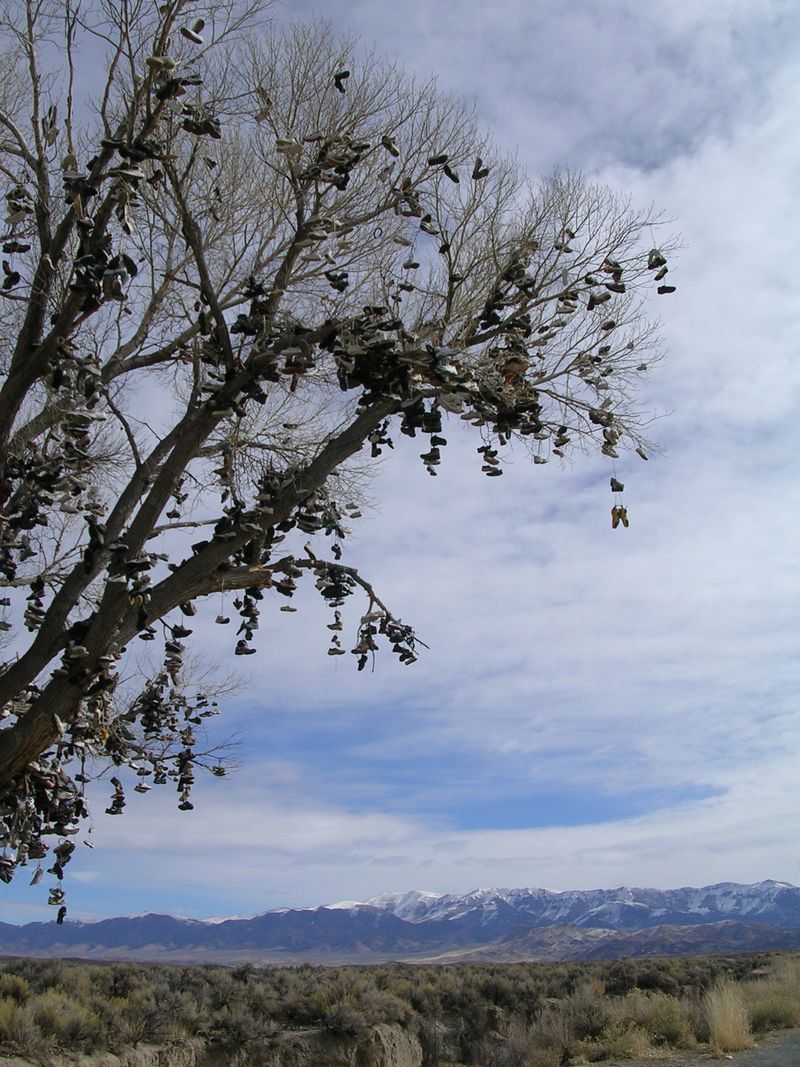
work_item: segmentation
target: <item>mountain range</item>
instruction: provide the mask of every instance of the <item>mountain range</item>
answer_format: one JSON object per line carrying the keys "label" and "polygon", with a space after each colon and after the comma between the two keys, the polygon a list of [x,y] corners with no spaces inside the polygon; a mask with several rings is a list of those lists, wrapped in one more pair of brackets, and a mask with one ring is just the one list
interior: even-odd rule
{"label": "mountain range", "polygon": [[667,890],[632,888],[555,892],[542,889],[482,889],[463,895],[420,892],[386,893],[363,902],[345,901],[313,908],[279,908],[246,919],[196,920],[153,914],[88,922],[34,923],[18,926],[0,922],[0,954],[189,962],[376,962],[390,960],[572,960],[637,956],[800,948],[800,887],[770,880],[751,885],[724,883],[704,887]]}

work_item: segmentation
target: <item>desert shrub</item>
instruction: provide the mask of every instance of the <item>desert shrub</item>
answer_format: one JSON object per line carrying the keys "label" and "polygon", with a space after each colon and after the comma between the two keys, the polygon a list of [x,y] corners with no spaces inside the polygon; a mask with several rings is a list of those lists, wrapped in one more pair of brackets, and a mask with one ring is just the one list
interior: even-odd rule
{"label": "desert shrub", "polygon": [[654,1044],[680,1048],[691,1048],[695,1043],[694,1035],[683,1004],[670,994],[656,994],[651,997],[651,1012],[646,1029]]}
{"label": "desert shrub", "polygon": [[674,994],[680,990],[680,983],[676,975],[672,961],[652,961],[637,977],[636,984],[639,989]]}
{"label": "desert shrub", "polygon": [[78,1047],[87,1052],[102,1047],[106,1037],[106,1032],[101,1019],[94,1011],[57,989],[51,988],[33,997],[28,1001],[33,1021],[45,1038],[51,1038],[59,1047],[70,1048]]}
{"label": "desert shrub", "polygon": [[57,1036],[59,1045],[68,1048],[78,1047],[87,1052],[99,1049],[107,1045],[107,1034],[101,1020],[96,1013],[86,1006],[73,1003],[72,1009],[62,1022]]}
{"label": "desert shrub", "polygon": [[383,1021],[412,1027],[419,1034],[427,1067],[446,1060],[511,1067],[527,1047],[527,1067],[548,1067],[566,1056],[590,1059],[644,1055],[655,1046],[687,1047],[700,1040],[721,1048],[720,1024],[703,991],[737,977],[753,1031],[800,1024],[800,957],[751,954],[737,957],[701,957],[664,961],[617,961],[599,964],[382,965],[374,967],[166,967],[124,963],[107,965],[32,959],[7,960],[0,963],[0,1043],[41,1056],[64,1048],[118,1047],[143,1041],[158,1043],[191,1033],[206,1037],[219,1049],[228,1047],[227,1059],[259,1067],[275,1060],[274,1036],[280,1027],[328,1026],[333,1032],[354,1033]]}
{"label": "desert shrub", "polygon": [[113,997],[107,1004],[109,1020],[113,1026],[113,1042],[115,1046],[131,1045],[135,1047],[142,1041],[155,1040],[159,1030],[157,1022],[153,1016],[151,1008],[142,1004],[140,1000],[126,997]]}
{"label": "desert shrub", "polygon": [[365,1036],[369,1030],[369,1024],[362,1010],[354,1003],[342,1000],[333,1005],[325,1014],[323,1021],[324,1028],[333,1034],[342,1036],[359,1037]]}
{"label": "desert shrub", "polygon": [[363,992],[358,998],[359,1007],[371,1025],[383,1023],[407,1025],[411,1018],[412,1013],[411,1006],[400,998],[389,993],[375,989],[370,989]]}
{"label": "desert shrub", "polygon": [[440,1061],[444,1056],[447,1045],[447,1031],[442,1023],[426,1018],[419,1020],[416,1030],[416,1034],[422,1050],[422,1067],[438,1067]]}
{"label": "desert shrub", "polygon": [[134,989],[125,999],[125,1024],[129,1039],[127,1043],[136,1044],[141,1041],[156,1043],[168,1039],[172,1036],[174,1023],[170,1000],[155,987],[152,989],[142,986]]}
{"label": "desert shrub", "polygon": [[554,964],[547,968],[544,974],[544,996],[553,999],[562,999],[570,995],[585,978],[585,969],[576,964]]}
{"label": "desert shrub", "polygon": [[0,1044],[7,1045],[27,1056],[36,1056],[45,1051],[49,1044],[34,1021],[31,1009],[28,1004],[21,1005],[11,998],[2,998],[0,1002]]}
{"label": "desert shrub", "polygon": [[694,1036],[685,1012],[682,1006],[673,995],[662,993],[653,993],[645,996],[640,992],[630,994],[624,1001],[623,1013],[627,1013],[628,1019],[648,1034],[653,1044],[684,1048],[691,1047],[694,1043]]}
{"label": "desert shrub", "polygon": [[29,983],[23,977],[10,973],[0,974],[0,997],[9,997],[18,1004],[24,1003],[29,997],[31,992]]}
{"label": "desert shrub", "polygon": [[13,1033],[16,1026],[17,1018],[20,1013],[18,1003],[13,999],[9,997],[5,997],[0,1000],[0,1042],[13,1042],[15,1039]]}
{"label": "desert shrub", "polygon": [[535,1015],[529,1028],[530,1048],[541,1054],[540,1059],[544,1061],[548,1058],[546,1054],[552,1053],[556,1058],[557,1063],[574,1051],[577,1044],[571,1013],[565,1012],[558,1006],[551,1005],[543,1009]]}
{"label": "desert shrub", "polygon": [[232,981],[246,984],[257,978],[258,973],[254,964],[250,962],[246,962],[231,969],[229,973]]}
{"label": "desert shrub", "polygon": [[689,1029],[696,1042],[708,1043],[710,1039],[708,1021],[705,1010],[704,995],[700,990],[692,990],[681,999],[681,1008]]}
{"label": "desert shrub", "polygon": [[475,1050],[475,1061],[479,1063],[484,1067],[528,1067],[531,1041],[528,1031],[524,1024],[518,1022],[511,1025],[503,1035],[492,1035],[483,1039]]}
{"label": "desert shrub", "polygon": [[451,1021],[452,1049],[453,1058],[462,1063],[473,1063],[480,1062],[483,1042],[487,1035],[486,1028],[473,1026],[470,1020],[458,1014],[454,1014],[450,1016]]}
{"label": "desert shrub", "polygon": [[277,991],[254,980],[248,987],[246,1001],[249,1010],[256,1018],[273,1018],[278,1016],[281,1010],[281,1001]]}
{"label": "desert shrub", "polygon": [[636,972],[633,962],[629,959],[620,959],[607,964],[603,969],[602,975],[607,995],[621,996],[633,989],[636,983]]}
{"label": "desert shrub", "polygon": [[103,1031],[106,1036],[106,1046],[109,1050],[114,1051],[123,1045],[135,1043],[129,1038],[128,1027],[128,1020],[125,1010],[128,1002],[120,998],[106,998],[95,993],[91,998],[88,1005],[100,1021]]}
{"label": "desert shrub", "polygon": [[708,1025],[710,1042],[715,1053],[735,1052],[752,1047],[753,1041],[749,1026],[748,1015],[741,989],[729,980],[722,980],[709,989],[705,995],[704,1006]]}
{"label": "desert shrub", "polygon": [[545,1048],[533,1047],[529,1052],[529,1056],[527,1062],[526,1067],[558,1067],[563,1061],[561,1054],[556,1049],[550,1048]]}
{"label": "desert shrub", "polygon": [[295,1026],[316,1026],[322,1023],[331,1006],[330,999],[324,990],[320,989],[310,993],[293,992],[282,1006],[281,1017],[287,1022]]}
{"label": "desert shrub", "polygon": [[565,999],[563,1009],[570,1019],[572,1031],[577,1039],[598,1038],[610,1022],[610,1011],[608,1003],[604,1000],[601,991],[603,985],[590,980],[580,985]]}
{"label": "desert shrub", "polygon": [[484,999],[507,1011],[514,1011],[519,1003],[520,997],[520,988],[514,981],[511,975],[499,973],[490,973],[480,984],[480,992]]}
{"label": "desert shrub", "polygon": [[229,1056],[244,1049],[253,1035],[253,1021],[248,1015],[226,1008],[218,1010],[211,1022],[210,1037],[212,1044]]}
{"label": "desert shrub", "polygon": [[439,996],[431,981],[414,986],[410,991],[409,998],[412,1008],[424,1018],[438,1018],[443,1014]]}
{"label": "desert shrub", "polygon": [[[172,1028],[176,1036],[189,1035],[197,1035],[205,1031],[210,1024],[211,1014],[205,1005],[199,1003],[191,993],[185,992],[180,992],[175,995],[171,1006]],[[266,1018],[266,1013],[258,1011],[253,1011],[248,999],[246,1007],[247,1013],[259,1019]]]}
{"label": "desert shrub", "polygon": [[626,1059],[643,1058],[649,1055],[652,1049],[651,1037],[649,1033],[642,1028],[635,1026],[609,1037],[603,1042],[604,1058],[615,1058]]}
{"label": "desert shrub", "polygon": [[68,980],[68,973],[71,968],[67,965],[65,961],[56,959],[52,960],[47,960],[42,972],[42,978],[40,984],[40,992],[46,992],[49,990],[63,990]]}

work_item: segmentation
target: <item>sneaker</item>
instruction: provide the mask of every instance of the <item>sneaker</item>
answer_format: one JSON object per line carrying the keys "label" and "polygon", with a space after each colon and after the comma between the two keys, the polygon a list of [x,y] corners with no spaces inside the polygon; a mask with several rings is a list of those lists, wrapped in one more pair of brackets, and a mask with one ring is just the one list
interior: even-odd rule
{"label": "sneaker", "polygon": [[186,39],[198,45],[202,46],[204,42],[199,32],[204,28],[205,24],[204,19],[200,18],[195,21],[191,27],[182,27],[180,30],[181,35]]}
{"label": "sneaker", "polygon": [[611,299],[611,293],[607,291],[594,292],[590,292],[587,308],[590,311]]}
{"label": "sneaker", "polygon": [[303,154],[303,149],[302,144],[291,139],[278,138],[276,141],[276,148],[278,152],[291,158],[295,158]]}
{"label": "sneaker", "polygon": [[395,158],[399,157],[400,152],[392,138],[387,134],[381,138],[381,145]]}

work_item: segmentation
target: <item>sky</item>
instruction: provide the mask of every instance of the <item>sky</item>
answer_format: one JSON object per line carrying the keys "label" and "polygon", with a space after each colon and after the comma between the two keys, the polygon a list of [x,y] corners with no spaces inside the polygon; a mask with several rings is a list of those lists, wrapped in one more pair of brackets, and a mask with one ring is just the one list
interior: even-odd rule
{"label": "sky", "polygon": [[[179,812],[172,792],[133,795],[121,819],[102,814],[107,785],[96,791],[91,851],[80,849],[67,872],[71,919],[157,911],[196,917],[248,915],[279,906],[308,906],[414,888],[455,893],[490,886],[537,886],[559,890],[629,885],[667,887],[774,878],[800,884],[798,678],[800,381],[798,273],[800,160],[800,8],[777,0],[726,0],[550,4],[539,0],[404,0],[297,0],[272,10],[276,21],[321,15],[424,78],[435,72],[443,90],[474,101],[481,123],[535,175],[567,166],[665,212],[684,247],[670,274],[678,292],[655,303],[668,356],[648,379],[643,400],[660,454],[617,460],[631,528],[611,530],[608,459],[577,455],[562,466],[532,467],[520,451],[496,480],[481,475],[474,442],[453,419],[438,478],[427,476],[413,443],[403,437],[369,488],[370,502],[345,554],[430,647],[410,669],[380,656],[373,673],[327,655],[326,613],[310,591],[295,598],[302,610],[260,633],[259,655],[230,662],[243,679],[215,730],[237,741],[235,774],[197,783],[194,812]],[[52,918],[44,890],[19,881],[0,890],[0,919],[15,922]]]}

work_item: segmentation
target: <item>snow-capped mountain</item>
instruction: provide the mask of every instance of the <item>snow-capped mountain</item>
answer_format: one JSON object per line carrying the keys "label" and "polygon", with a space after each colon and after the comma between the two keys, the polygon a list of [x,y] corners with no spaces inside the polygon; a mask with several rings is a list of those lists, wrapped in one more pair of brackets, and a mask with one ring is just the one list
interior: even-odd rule
{"label": "snow-capped mountain", "polygon": [[439,894],[430,892],[384,893],[360,903],[348,902],[336,906],[356,911],[360,908],[377,908],[413,923],[443,921],[451,922],[469,920],[486,926],[505,925],[513,919],[515,924],[535,927],[565,924],[612,929],[638,929],[665,924],[690,925],[734,919],[788,926],[800,926],[800,889],[786,882],[767,880],[751,885],[726,882],[700,888],[687,887],[670,890],[623,887],[605,890],[577,890],[558,892],[535,888],[492,888],[475,890],[465,895]]}
{"label": "snow-capped mountain", "polygon": [[0,954],[89,957],[100,959],[134,958],[182,962],[295,961],[327,962],[429,959],[584,959],[657,954],[728,952],[800,947],[800,889],[785,882],[766,881],[753,885],[726,884],[670,890],[626,888],[607,890],[553,892],[542,889],[481,889],[462,896],[419,891],[381,894],[363,902],[344,901],[324,907],[280,908],[251,917],[199,921],[160,915],[108,919],[97,922],[31,923],[20,927],[0,922]]}

